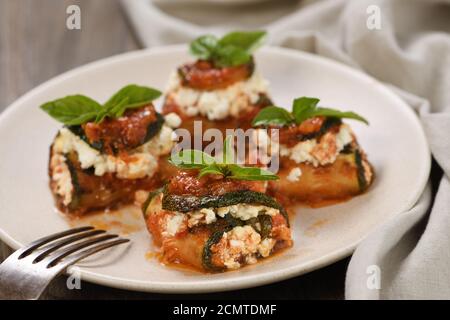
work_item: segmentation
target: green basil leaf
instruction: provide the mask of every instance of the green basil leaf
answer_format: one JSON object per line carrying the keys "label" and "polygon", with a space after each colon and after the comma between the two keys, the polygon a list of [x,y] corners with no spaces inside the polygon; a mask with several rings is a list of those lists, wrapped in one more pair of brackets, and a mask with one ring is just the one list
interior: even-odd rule
{"label": "green basil leaf", "polygon": [[198,177],[200,178],[208,174],[213,174],[222,175],[226,178],[241,180],[259,180],[263,181],[268,180],[274,180],[278,179],[278,176],[269,171],[256,167],[246,167],[231,163],[234,159],[234,150],[232,147],[232,142],[233,136],[229,135],[225,140],[223,149],[224,157],[224,163],[217,163],[213,157],[199,150],[183,150],[177,154],[170,157],[169,162],[182,169],[196,169],[200,171]]}
{"label": "green basil leaf", "polygon": [[279,178],[278,176],[267,170],[256,167],[244,167],[234,164],[226,166],[230,173],[231,174],[227,177],[231,179],[242,180],[251,180],[255,181],[256,180],[260,181],[273,180],[278,180]]}
{"label": "green basil leaf", "polygon": [[[114,117],[117,118],[121,117],[129,105],[129,97],[124,97],[122,100],[115,105],[109,110],[108,111],[109,114]],[[107,107],[104,108],[107,109]]]}
{"label": "green basil leaf", "polygon": [[312,118],[317,116],[321,116],[337,118],[347,118],[361,121],[368,124],[367,120],[361,116],[353,112],[349,111],[343,112],[335,109],[319,107],[317,106],[320,100],[316,98],[306,97],[302,97],[294,100],[293,105],[293,114],[295,118],[297,124],[299,124],[307,119]]}
{"label": "green basil leaf", "polygon": [[105,117],[117,118],[122,116],[127,109],[134,108],[138,108],[150,103],[162,94],[160,91],[152,88],[135,85],[128,85],[121,89],[102,106],[97,102],[92,99],[82,95],[74,95],[48,102],[39,107],[57,120],[67,125],[80,125],[94,120],[98,123],[104,120]]}
{"label": "green basil leaf", "polygon": [[200,170],[199,173],[198,178],[200,178],[204,176],[204,175],[211,174],[224,175],[223,170],[222,172],[221,167],[216,164],[212,164],[210,165],[205,167]]}
{"label": "green basil leaf", "polygon": [[116,105],[111,104],[107,106],[104,106],[97,114],[96,119],[95,117],[95,122],[98,123],[102,122],[107,116],[113,118],[117,118],[121,116],[125,110],[124,107],[128,102],[128,97],[126,97]]}
{"label": "green basil leaf", "polygon": [[253,126],[268,125],[277,125],[282,126],[290,124],[294,122],[295,120],[294,116],[289,112],[283,108],[274,106],[270,106],[262,109],[256,116],[253,120],[252,123]]}
{"label": "green basil leaf", "polygon": [[[154,100],[160,97],[162,93],[155,89],[148,87],[140,86],[132,84],[126,86],[121,89],[115,94],[104,104],[104,108],[110,111],[111,115],[116,117],[121,116],[126,109],[143,107],[143,105],[148,104]],[[123,102],[127,99],[126,103]],[[111,113],[112,109],[114,111]]]}
{"label": "green basil leaf", "polygon": [[293,112],[292,112],[295,118],[296,123],[299,124],[305,120],[311,117],[312,113],[316,108],[316,107],[320,100],[316,98],[305,97],[301,97],[294,100],[293,105]]}
{"label": "green basil leaf", "polygon": [[50,115],[50,116],[66,125],[80,125],[84,123],[95,119],[99,111],[102,107],[99,103],[94,100],[82,95],[72,95],[46,103],[40,106],[41,109]]}
{"label": "green basil leaf", "polygon": [[227,34],[219,40],[214,35],[205,35],[196,39],[190,43],[190,52],[192,54],[200,59],[212,61],[216,67],[228,67],[241,65],[251,61],[251,55],[263,42],[267,33],[263,31],[244,32],[240,31],[236,31]]}
{"label": "green basil leaf", "polygon": [[221,67],[226,67],[242,65],[251,61],[251,54],[245,50],[238,47],[227,45],[229,46],[222,46],[218,47],[214,53],[213,59],[216,66]]}
{"label": "green basil leaf", "polygon": [[101,110],[100,112],[96,114],[96,116],[94,120],[95,123],[99,123],[103,121],[108,114],[107,110]]}
{"label": "green basil leaf", "polygon": [[174,165],[180,168],[185,169],[201,169],[211,164],[215,163],[215,159],[211,156],[199,150],[190,149],[186,150],[183,150],[177,154],[170,157],[169,161]]}
{"label": "green basil leaf", "polygon": [[267,33],[263,31],[257,31],[247,32],[238,31],[234,32],[231,32],[227,34],[219,40],[219,46],[233,46],[241,49],[245,51],[249,54],[253,52],[259,47],[261,46],[265,38]]}
{"label": "green basil leaf", "polygon": [[319,107],[317,106],[320,100],[316,98],[308,97],[302,97],[294,100],[292,114],[281,108],[273,106],[262,109],[252,121],[252,126],[267,125],[279,125],[284,126],[293,123],[299,124],[308,119],[319,116],[334,118],[347,118],[361,121],[367,124],[369,124],[366,119],[356,113],[349,111],[345,111],[343,112],[335,109]]}
{"label": "green basil leaf", "polygon": [[369,123],[365,118],[351,111],[340,111],[335,109],[325,108],[319,107],[314,111],[312,116],[321,116],[337,118],[345,118],[357,120],[363,122],[368,125]]}
{"label": "green basil leaf", "polygon": [[212,56],[217,46],[218,41],[216,37],[212,35],[205,35],[196,39],[190,43],[190,52],[195,56],[201,59],[206,60],[210,59]]}

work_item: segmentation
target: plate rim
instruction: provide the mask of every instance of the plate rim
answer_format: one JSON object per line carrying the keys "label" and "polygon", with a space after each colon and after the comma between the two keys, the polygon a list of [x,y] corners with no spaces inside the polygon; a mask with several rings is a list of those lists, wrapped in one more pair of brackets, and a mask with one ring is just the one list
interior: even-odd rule
{"label": "plate rim", "polygon": [[[237,281],[232,279],[209,280],[206,287],[204,280],[198,282],[191,282],[184,284],[180,282],[175,284],[166,282],[133,280],[114,277],[93,272],[87,268],[79,267],[81,278],[85,281],[110,287],[143,292],[166,293],[199,293],[228,291],[259,286],[284,280],[316,270],[331,264],[350,255],[363,240],[376,229],[394,217],[397,213],[390,216],[385,220],[379,223],[369,233],[350,244],[302,264],[300,269],[297,265],[275,272],[267,272],[263,274],[246,276],[245,281],[241,280]],[[431,168],[431,151],[423,127],[417,115],[393,90],[376,79],[361,71],[337,61],[321,56],[303,51],[274,46],[266,46],[260,49],[261,52],[280,54],[299,59],[316,61],[328,67],[334,68],[361,79],[365,84],[370,83],[376,86],[403,108],[410,118],[420,129],[420,136],[427,155],[424,159],[424,169],[418,177],[421,182],[415,193],[411,195],[408,203],[402,211],[410,209],[419,199],[423,193],[426,202],[431,202],[431,192],[428,185],[429,176]],[[187,44],[176,44],[131,51],[96,60],[69,70],[49,79],[30,90],[8,105],[0,115],[0,126],[6,122],[17,106],[57,83],[82,73],[91,68],[97,68],[147,55],[177,51],[187,52]],[[0,226],[0,239],[15,251],[23,245],[10,235]],[[71,275],[70,269],[66,272]]]}

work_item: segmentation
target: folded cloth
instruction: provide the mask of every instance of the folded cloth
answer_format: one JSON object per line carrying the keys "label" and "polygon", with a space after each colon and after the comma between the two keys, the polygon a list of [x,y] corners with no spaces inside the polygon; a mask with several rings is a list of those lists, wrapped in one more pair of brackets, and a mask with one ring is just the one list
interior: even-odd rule
{"label": "folded cloth", "polygon": [[186,42],[201,34],[208,32],[217,33],[241,27],[259,27],[269,31],[271,44],[306,51],[331,58],[360,69],[390,86],[417,112],[427,136],[434,160],[434,178],[437,191],[432,194],[429,186],[416,205],[406,212],[399,213],[376,230],[359,245],[351,259],[346,278],[346,299],[450,299],[450,214],[450,15],[450,0],[326,0],[313,2],[306,6],[298,5],[297,10],[283,16],[272,21],[263,15],[271,14],[258,12],[266,19],[259,17],[253,21],[267,21],[258,25],[246,25],[230,23],[239,20],[239,11],[225,11],[221,21],[229,20],[228,25],[214,24],[209,25],[193,23],[195,16],[188,22],[174,17],[148,1],[122,0],[143,44],[149,46],[160,44]]}
{"label": "folded cloth", "polygon": [[280,18],[316,0],[259,0],[245,1],[239,5],[235,0],[229,4],[224,2],[214,5],[205,0],[189,1],[170,1],[162,0],[158,1],[144,0],[122,0],[123,5],[133,25],[142,44],[147,47],[187,42],[200,35],[210,33],[219,35],[230,29],[252,29],[275,22]]}

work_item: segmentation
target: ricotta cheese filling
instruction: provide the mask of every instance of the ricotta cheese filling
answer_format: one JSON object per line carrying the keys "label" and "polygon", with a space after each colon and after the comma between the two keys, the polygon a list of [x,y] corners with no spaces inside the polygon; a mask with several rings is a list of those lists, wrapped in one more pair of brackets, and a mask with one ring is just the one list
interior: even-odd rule
{"label": "ricotta cheese filling", "polygon": [[59,154],[66,154],[73,151],[77,153],[81,168],[86,169],[93,167],[96,176],[101,176],[107,173],[116,173],[117,177],[123,179],[135,179],[149,177],[153,175],[157,169],[159,156],[170,153],[174,143],[172,137],[173,129],[164,124],[158,134],[147,142],[127,154],[125,159],[118,156],[103,154],[99,151],[94,149],[79,137],[66,128],[62,128],[54,142],[53,151]]}
{"label": "ricotta cheese filling", "polygon": [[[327,132],[320,138],[319,142],[317,138],[302,141],[291,147],[289,147],[283,144],[278,144],[273,141],[268,142],[270,139],[265,130],[261,129],[256,130],[255,137],[256,141],[273,154],[274,153],[278,152],[280,156],[287,157],[299,164],[302,163],[309,163],[315,166],[330,164],[334,162],[339,154],[344,148],[348,144],[354,141],[354,136],[352,131],[349,126],[345,124],[341,124],[338,132]],[[302,171],[295,170],[298,168],[294,168],[290,173],[288,177],[289,181],[296,181],[296,179],[300,177]]]}
{"label": "ricotta cheese filling", "polygon": [[263,214],[271,216],[274,216],[280,213],[278,209],[276,209],[260,205],[238,204],[225,207],[217,208],[204,208],[186,213],[176,212],[168,218],[165,228],[164,234],[173,236],[187,227],[192,228],[198,225],[215,223],[218,217],[224,218],[227,214],[231,214],[235,218],[245,221]]}
{"label": "ricotta cheese filling", "polygon": [[175,212],[173,215],[169,216],[167,220],[166,219],[165,231],[161,232],[163,236],[174,236],[179,232],[185,228],[186,222],[186,217],[183,213]]}
{"label": "ricotta cheese filling", "polygon": [[224,119],[230,116],[237,117],[243,112],[258,102],[261,94],[268,92],[268,82],[259,74],[255,72],[250,78],[244,81],[240,81],[224,89],[208,91],[197,90],[183,86],[180,77],[175,71],[170,77],[167,89],[168,94],[167,99],[174,102],[184,114],[191,117],[199,115],[205,116],[210,120],[219,120]]}
{"label": "ricotta cheese filling", "polygon": [[372,168],[371,168],[369,163],[365,160],[364,161],[363,159],[362,164],[364,171],[364,173],[365,181],[368,182],[372,181],[373,175],[373,173]]}
{"label": "ricotta cheese filling", "polygon": [[265,215],[274,216],[280,213],[278,209],[273,208],[261,205],[241,204],[237,204],[229,206],[217,208],[205,208],[198,210],[186,213],[188,217],[188,224],[189,228],[193,227],[200,224],[209,224],[217,221],[217,216],[224,218],[228,213],[235,218],[245,221],[256,217],[263,214]]}
{"label": "ricotta cheese filling", "polygon": [[52,172],[52,185],[55,193],[62,197],[62,201],[65,206],[69,205],[72,200],[73,188],[70,171],[66,163],[66,159],[63,155],[59,154],[54,154],[50,161],[50,168]]}
{"label": "ricotta cheese filling", "polygon": [[348,125],[342,124],[337,133],[333,132],[326,132],[318,142],[317,139],[312,139],[300,142],[291,148],[289,148],[284,145],[280,145],[280,155],[288,157],[298,163],[308,162],[312,164],[316,167],[320,165],[326,165],[334,162],[339,154],[344,148],[348,144],[354,140],[352,131]]}
{"label": "ricotta cheese filling", "polygon": [[230,231],[225,233],[224,234],[219,242],[216,246],[221,249],[217,253],[227,269],[237,269],[241,267],[242,261],[246,264],[253,264],[257,262],[257,256],[265,257],[269,256],[276,242],[277,241],[271,238],[261,239],[260,234],[252,227],[248,225],[244,226],[237,226]]}

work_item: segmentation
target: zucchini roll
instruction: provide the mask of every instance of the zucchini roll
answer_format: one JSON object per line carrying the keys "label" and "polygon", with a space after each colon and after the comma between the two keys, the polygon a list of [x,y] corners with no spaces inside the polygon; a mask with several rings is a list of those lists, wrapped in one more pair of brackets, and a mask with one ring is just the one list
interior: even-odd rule
{"label": "zucchini roll", "polygon": [[[89,100],[75,98],[71,96],[45,104],[42,108],[56,118],[64,111],[74,113],[81,109],[85,112],[75,119],[84,118],[89,121],[65,121],[65,126],[60,129],[50,149],[49,172],[51,190],[56,199],[57,207],[64,212],[81,214],[89,211],[105,209],[132,202],[136,190],[141,189],[150,190],[161,185],[164,173],[160,172],[161,163],[165,161],[173,146],[173,127],[177,126],[176,114],[165,118],[157,112],[145,96],[150,89],[135,86],[120,92],[122,101],[131,101],[135,99],[143,99],[142,103],[133,103],[128,108],[123,106],[123,102],[95,107],[95,118],[82,109],[89,105]],[[65,110],[66,106],[74,109]],[[110,111],[122,109],[122,111]]]}
{"label": "zucchini roll", "polygon": [[[342,119],[346,117],[366,122],[365,119],[351,112],[342,112],[332,109],[318,108],[314,106],[308,111],[311,117],[305,119],[301,111],[297,111],[297,117],[302,121],[295,122],[295,111],[292,115],[293,120],[278,126],[267,123],[270,127],[279,129],[279,138],[277,142],[270,139],[265,129],[257,129],[255,133],[257,141],[264,141],[271,144],[271,150],[278,153],[280,157],[278,174],[279,180],[269,182],[269,193],[284,203],[289,204],[299,202],[315,206],[348,199],[365,191],[373,181],[374,173],[365,153],[360,147],[352,130]],[[303,102],[303,111],[309,107],[308,103],[317,103],[319,99],[305,98],[298,98],[297,103],[297,110],[300,110]],[[255,123],[264,123],[265,116],[260,114],[255,119]],[[283,114],[289,119],[290,114],[283,110]],[[272,117],[270,121],[276,118]]]}
{"label": "zucchini roll", "polygon": [[[202,121],[203,130],[214,128],[221,130],[239,128],[248,129],[251,125],[251,121],[261,108],[271,104],[268,94],[268,83],[255,69],[255,64],[251,53],[257,43],[261,41],[265,33],[261,32],[233,32],[220,39],[210,36],[203,36],[191,43],[191,53],[199,58],[197,61],[183,65],[171,75],[168,85],[163,112],[168,113],[175,112],[182,118],[182,127],[193,133],[194,121]],[[243,55],[238,60],[232,52],[239,52]],[[205,49],[199,52],[199,47]]]}
{"label": "zucchini roll", "polygon": [[249,181],[235,180],[215,175],[208,175],[198,178],[198,172],[194,171],[180,171],[161,192],[152,192],[143,207],[144,215],[148,229],[153,237],[155,244],[161,247],[163,255],[163,262],[171,264],[176,263],[209,272],[218,272],[241,268],[245,265],[257,263],[258,259],[265,258],[282,249],[292,246],[292,242],[288,216],[284,208],[276,201],[265,194],[266,183],[259,181]]}

